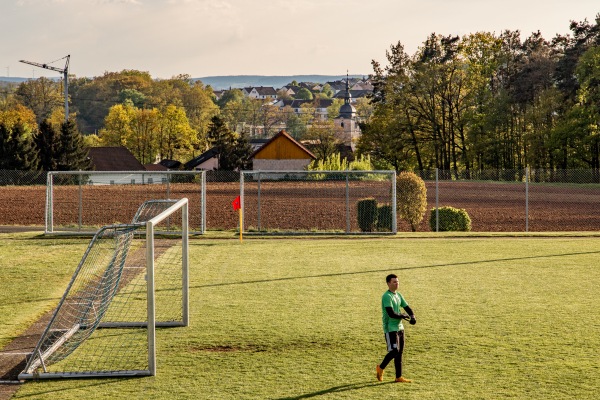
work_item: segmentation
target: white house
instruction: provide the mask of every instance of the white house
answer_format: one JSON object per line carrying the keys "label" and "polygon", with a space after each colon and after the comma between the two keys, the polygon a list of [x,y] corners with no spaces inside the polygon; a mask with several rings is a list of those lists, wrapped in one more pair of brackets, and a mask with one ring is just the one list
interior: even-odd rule
{"label": "white house", "polygon": [[260,87],[253,87],[243,88],[242,91],[245,96],[255,99],[277,99],[277,91],[272,87]]}
{"label": "white house", "polygon": [[279,100],[275,105],[281,109],[285,107],[289,107],[293,109],[294,113],[298,115],[302,114],[306,112],[306,108],[303,108],[302,105],[311,105],[311,108],[314,108],[314,114],[321,120],[327,120],[328,112],[327,108],[333,104],[333,99],[318,99],[316,102],[312,100]]}

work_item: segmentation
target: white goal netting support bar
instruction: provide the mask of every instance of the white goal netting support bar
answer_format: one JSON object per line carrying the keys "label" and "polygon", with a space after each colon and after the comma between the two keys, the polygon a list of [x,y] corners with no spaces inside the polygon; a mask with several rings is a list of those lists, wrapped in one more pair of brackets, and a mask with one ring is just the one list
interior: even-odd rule
{"label": "white goal netting support bar", "polygon": [[242,215],[242,231],[247,233],[320,234],[397,234],[396,185],[396,172],[383,170],[367,171],[346,170],[342,171],[253,171],[240,171],[240,195]]}
{"label": "white goal netting support bar", "polygon": [[[74,273],[60,302],[19,378],[28,379],[94,377],[151,376],[156,375],[156,326],[187,326],[189,322],[188,199],[178,200],[150,200],[141,205],[131,224],[103,226],[91,241]],[[173,231],[158,230],[166,223]],[[174,222],[181,217],[181,224]]]}

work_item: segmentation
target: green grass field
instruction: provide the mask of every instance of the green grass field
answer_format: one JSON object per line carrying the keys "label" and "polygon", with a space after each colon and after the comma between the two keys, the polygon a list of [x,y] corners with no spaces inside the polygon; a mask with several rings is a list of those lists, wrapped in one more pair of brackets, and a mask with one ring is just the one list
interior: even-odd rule
{"label": "green grass field", "polygon": [[[529,238],[490,237],[480,238],[467,236],[460,238],[387,238],[246,239],[242,245],[235,239],[204,238],[191,240],[191,326],[157,330],[157,376],[144,378],[67,380],[28,382],[17,391],[16,399],[147,398],[232,399],[572,399],[594,399],[600,390],[600,313],[599,270],[600,238],[571,237]],[[55,306],[86,247],[88,240],[40,238],[32,234],[0,235],[0,346],[5,344],[42,313]],[[404,376],[415,380],[410,384],[393,384],[393,364],[387,369],[383,384],[375,381],[375,367],[386,353],[381,326],[380,297],[386,289],[384,277],[392,271],[400,277],[400,290],[416,313],[419,323],[407,327]]]}

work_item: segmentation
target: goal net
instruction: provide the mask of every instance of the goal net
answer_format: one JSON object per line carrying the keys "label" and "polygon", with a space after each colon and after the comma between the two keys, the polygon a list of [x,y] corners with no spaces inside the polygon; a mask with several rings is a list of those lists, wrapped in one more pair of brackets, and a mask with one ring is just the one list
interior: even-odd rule
{"label": "goal net", "polygon": [[103,377],[156,375],[156,326],[188,326],[188,199],[181,200],[147,200],[138,210],[131,224],[112,225],[101,228],[92,239],[65,292],[19,379],[82,377]]}
{"label": "goal net", "polygon": [[204,233],[206,226],[205,216],[206,202],[206,171],[52,171],[47,173],[46,188],[45,221],[45,233],[61,235],[75,232],[79,235],[88,233],[91,238],[101,226],[119,224],[128,224],[140,205],[149,200],[160,199],[187,198],[189,203],[189,220],[190,230],[194,233]]}
{"label": "goal net", "polygon": [[[305,234],[332,233],[355,234],[379,234],[396,233],[396,171],[254,171],[241,171],[240,184],[240,194],[243,218],[243,230],[247,232],[268,233]],[[373,205],[373,215],[370,223],[364,224],[361,208],[361,203],[368,199]]]}

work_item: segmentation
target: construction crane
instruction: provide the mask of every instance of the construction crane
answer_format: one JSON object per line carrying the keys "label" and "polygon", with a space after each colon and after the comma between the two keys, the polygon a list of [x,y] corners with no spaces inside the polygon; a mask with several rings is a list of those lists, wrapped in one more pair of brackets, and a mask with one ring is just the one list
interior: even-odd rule
{"label": "construction crane", "polygon": [[45,63],[43,64],[24,60],[20,60],[20,62],[31,65],[46,69],[51,70],[62,73],[64,78],[64,91],[65,113],[65,121],[68,121],[69,116],[68,105],[68,72],[70,59],[70,55],[68,55],[60,59],[52,62],[53,63],[62,59],[66,59],[66,63],[64,68],[59,68],[49,65],[51,63]]}

